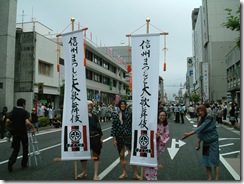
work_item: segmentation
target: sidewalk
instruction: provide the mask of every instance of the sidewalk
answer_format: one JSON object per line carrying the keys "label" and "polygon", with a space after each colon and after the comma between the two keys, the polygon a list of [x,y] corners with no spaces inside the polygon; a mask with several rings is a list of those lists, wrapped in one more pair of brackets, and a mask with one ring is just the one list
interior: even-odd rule
{"label": "sidewalk", "polygon": [[50,129],[55,129],[53,130],[57,129],[61,129],[63,127],[55,128],[54,126],[46,125],[48,126],[40,127],[38,128],[39,132],[42,131]]}
{"label": "sidewalk", "polygon": [[[223,124],[228,126],[231,127],[232,127],[232,125],[230,121],[229,122],[229,118],[225,119],[227,120],[222,120]],[[240,131],[241,126],[240,128],[241,121],[240,118],[238,118],[238,122],[236,126],[233,128]]]}

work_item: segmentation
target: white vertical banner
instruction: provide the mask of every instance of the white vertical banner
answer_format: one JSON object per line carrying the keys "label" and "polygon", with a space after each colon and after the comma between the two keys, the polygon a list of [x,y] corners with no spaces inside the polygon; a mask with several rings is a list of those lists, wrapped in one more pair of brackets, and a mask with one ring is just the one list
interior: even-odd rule
{"label": "white vertical banner", "polygon": [[133,115],[132,118],[132,146],[130,164],[143,166],[156,167],[158,163],[157,162],[156,139],[157,122],[158,100],[159,74],[159,40],[160,34],[144,34],[142,35],[132,35],[131,45],[132,47],[132,94],[133,98],[132,101],[133,105],[132,110]]}
{"label": "white vertical banner", "polygon": [[62,125],[61,156],[61,160],[78,160],[91,159],[90,149],[89,132],[88,112],[87,103],[86,78],[85,68],[84,63],[84,46],[83,33],[82,29],[77,31],[71,32],[66,34],[62,34],[62,38],[64,50],[65,72],[65,86],[64,101],[63,116]]}

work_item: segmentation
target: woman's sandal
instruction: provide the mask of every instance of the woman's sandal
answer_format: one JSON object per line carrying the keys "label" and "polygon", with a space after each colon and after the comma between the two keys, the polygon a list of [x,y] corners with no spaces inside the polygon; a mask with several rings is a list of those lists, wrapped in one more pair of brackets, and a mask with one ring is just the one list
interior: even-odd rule
{"label": "woman's sandal", "polygon": [[77,176],[78,179],[86,178],[87,177],[87,173],[82,172],[82,173]]}
{"label": "woman's sandal", "polygon": [[137,175],[133,177],[133,180],[141,180],[141,177],[138,175]]}
{"label": "woman's sandal", "polygon": [[119,176],[119,179],[124,179],[128,177],[127,174],[123,174]]}
{"label": "woman's sandal", "polygon": [[93,180],[100,180],[99,177],[93,177]]}

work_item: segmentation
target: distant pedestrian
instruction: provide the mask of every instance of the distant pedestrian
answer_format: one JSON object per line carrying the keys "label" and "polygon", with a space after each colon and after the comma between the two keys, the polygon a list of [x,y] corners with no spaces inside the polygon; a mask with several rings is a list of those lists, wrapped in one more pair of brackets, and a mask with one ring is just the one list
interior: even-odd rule
{"label": "distant pedestrian", "polygon": [[0,114],[0,123],[1,133],[1,137],[0,138],[3,139],[4,139],[5,135],[6,126],[7,114],[8,108],[5,106],[4,105],[2,112]]}
{"label": "distant pedestrian", "polygon": [[52,123],[55,128],[58,128],[62,126],[61,120],[60,122],[57,115],[54,115],[54,119],[53,119]]}
{"label": "distant pedestrian", "polygon": [[227,102],[224,102],[223,116],[223,120],[226,120],[228,110],[227,106]]}
{"label": "distant pedestrian", "polygon": [[38,106],[37,113],[38,117],[43,117],[44,116],[44,112],[45,106],[41,103],[39,103]]}
{"label": "distant pedestrian", "polygon": [[54,114],[53,109],[51,105],[49,105],[47,109],[48,113],[49,123],[50,127],[53,123],[53,116]]}
{"label": "distant pedestrian", "polygon": [[181,104],[180,111],[181,123],[184,124],[185,108],[184,104]]}
{"label": "distant pedestrian", "polygon": [[236,121],[238,124],[238,119],[240,111],[240,109],[237,103],[235,103],[235,115]]}
{"label": "distant pedestrian", "polygon": [[185,139],[192,135],[196,133],[198,136],[198,140],[196,148],[196,150],[199,150],[201,141],[203,142],[202,151],[202,155],[203,161],[202,159],[203,164],[206,168],[207,173],[208,177],[208,180],[212,180],[212,167],[214,167],[215,173],[215,180],[219,180],[219,167],[220,163],[219,156],[219,149],[218,134],[216,129],[216,125],[212,115],[208,114],[205,106],[204,105],[200,105],[197,110],[197,112],[201,118],[196,129],[190,132],[184,134],[182,139]]}
{"label": "distant pedestrian", "polygon": [[237,120],[236,122],[236,118],[235,114],[236,116],[235,111],[235,104],[233,103],[231,103],[231,106],[229,112],[229,120],[231,123],[232,124],[232,128],[233,128],[236,126]]}
{"label": "distant pedestrian", "polygon": [[221,105],[218,106],[217,116],[217,120],[218,124],[222,124],[223,110]]}
{"label": "distant pedestrian", "polygon": [[13,128],[13,140],[12,145],[13,151],[9,159],[8,164],[8,171],[11,172],[13,171],[13,165],[16,161],[20,148],[20,142],[22,143],[23,155],[21,163],[22,168],[24,168],[28,167],[28,142],[27,127],[31,128],[33,133],[35,133],[35,129],[33,125],[30,123],[29,118],[29,114],[25,109],[26,104],[26,100],[20,97],[17,101],[17,106],[15,107],[14,108],[10,114],[10,117],[9,117],[12,122]]}
{"label": "distant pedestrian", "polygon": [[38,121],[38,117],[36,111],[36,110],[34,107],[32,110],[31,117],[31,121],[33,125],[36,129],[37,133],[40,132],[38,130],[39,126]]}
{"label": "distant pedestrian", "polygon": [[106,119],[106,115],[108,111],[108,107],[103,103],[103,104],[100,110],[100,122],[106,122],[107,118]]}
{"label": "distant pedestrian", "polygon": [[194,118],[195,109],[194,108],[192,104],[188,107],[188,113],[190,116],[190,118]]}
{"label": "distant pedestrian", "polygon": [[180,109],[179,104],[176,104],[175,109],[174,107],[175,117],[175,123],[180,123],[180,111],[181,107]]}

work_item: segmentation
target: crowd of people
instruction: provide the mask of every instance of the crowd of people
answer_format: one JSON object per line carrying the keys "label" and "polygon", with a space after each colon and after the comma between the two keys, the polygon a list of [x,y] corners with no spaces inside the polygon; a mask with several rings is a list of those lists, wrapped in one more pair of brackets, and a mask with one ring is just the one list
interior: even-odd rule
{"label": "crowd of people", "polygon": [[[212,102],[210,103],[204,103],[207,109],[207,112],[212,114],[211,115],[215,118],[214,119],[218,124],[222,124],[224,119],[225,120],[229,120],[231,122],[232,126],[233,127],[237,125],[240,113],[240,109],[239,105],[235,102],[230,102],[229,105],[225,102],[220,102],[216,103]],[[188,114],[190,118],[197,118],[197,122],[199,120],[199,116],[197,114],[197,107],[202,104],[199,103],[195,103],[197,104],[192,103],[187,107],[183,104],[178,104],[180,103],[174,104],[164,104],[166,103],[159,102],[159,109],[163,110],[167,112],[167,116],[168,118],[172,118],[175,122],[176,123],[180,123],[184,124],[184,116]]]}
{"label": "crowd of people", "polygon": [[[203,164],[206,168],[208,180],[212,180],[212,166],[215,171],[215,179],[219,181],[219,155],[218,134],[216,128],[216,123],[220,123],[228,117],[232,125],[235,126],[238,120],[240,110],[237,103],[229,103],[230,107],[228,111],[226,102],[222,104],[220,103],[190,104],[187,109],[183,104],[176,104],[166,105],[162,103],[158,103],[158,111],[157,126],[156,140],[158,161],[160,155],[164,152],[170,137],[168,122],[169,117],[173,119],[175,123],[184,123],[184,117],[187,113],[192,118],[198,117],[199,119],[197,128],[190,132],[183,134],[182,139],[185,139],[194,134],[198,134],[198,138],[196,141],[196,150],[199,150],[202,142],[202,159]],[[112,121],[111,134],[113,138],[113,143],[118,152],[122,173],[117,179],[124,179],[128,177],[128,173],[126,172],[125,155],[125,151],[131,152],[132,138],[132,110],[127,105],[126,100],[120,100],[115,106],[111,105],[107,106],[103,103],[101,107],[90,100],[87,102],[89,123],[90,142],[90,146],[92,153],[92,158],[94,161],[94,171],[93,180],[99,180],[98,173],[100,162],[99,156],[100,156],[103,145],[103,133],[101,127],[101,123],[110,120]],[[12,145],[13,151],[8,162],[8,171],[13,172],[13,166],[16,161],[20,148],[20,143],[22,143],[23,153],[21,164],[22,168],[28,168],[28,145],[27,128],[28,126],[33,133],[38,132],[38,118],[44,116],[49,116],[50,126],[58,123],[61,127],[61,122],[59,122],[57,116],[53,116],[53,111],[52,106],[45,107],[43,104],[39,104],[38,109],[33,108],[30,115],[25,109],[26,103],[25,99],[21,98],[17,100],[17,104],[9,114],[6,106],[1,114],[1,138],[4,138],[4,129],[7,121],[11,121],[12,127],[11,133],[13,137]],[[157,180],[157,176],[158,168],[162,168],[164,166],[160,164],[156,167],[144,167],[144,175],[147,180]],[[78,176],[79,179],[87,177],[87,160],[81,160],[82,172]],[[135,180],[141,180],[142,178],[138,175],[137,166],[132,164],[133,174],[132,178]]]}

